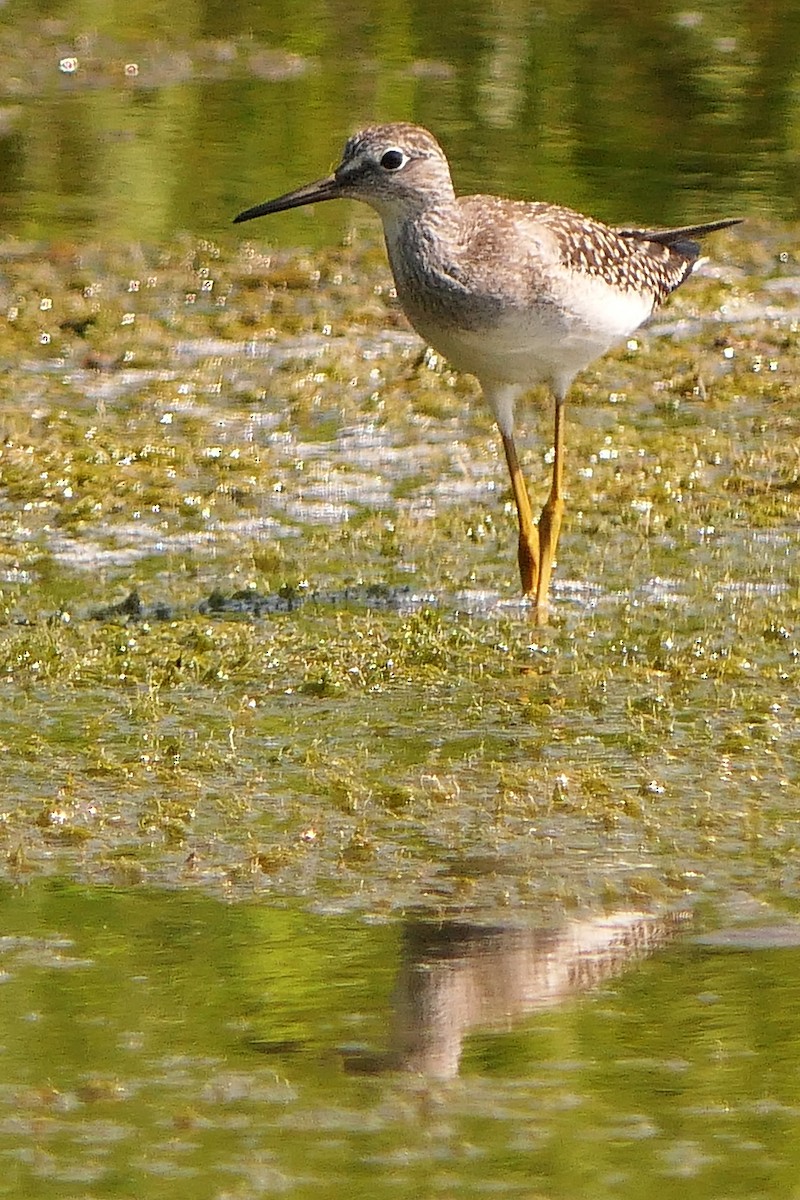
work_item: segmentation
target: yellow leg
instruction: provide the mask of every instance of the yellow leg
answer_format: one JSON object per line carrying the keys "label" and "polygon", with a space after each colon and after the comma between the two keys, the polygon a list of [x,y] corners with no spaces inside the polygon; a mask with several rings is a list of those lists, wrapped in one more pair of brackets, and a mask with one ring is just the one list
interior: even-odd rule
{"label": "yellow leg", "polygon": [[546,504],[542,510],[538,524],[539,558],[539,567],[536,591],[536,610],[538,623],[545,624],[547,619],[548,601],[553,562],[555,557],[564,509],[563,491],[564,427],[563,401],[557,395],[555,406],[554,458],[551,488]]}
{"label": "yellow leg", "polygon": [[511,435],[502,434],[502,440],[510,476],[513,494],[518,516],[519,532],[518,557],[522,591],[525,596],[532,596],[536,593],[540,574],[539,534],[533,522],[531,506],[525,482],[520,465],[514,441]]}

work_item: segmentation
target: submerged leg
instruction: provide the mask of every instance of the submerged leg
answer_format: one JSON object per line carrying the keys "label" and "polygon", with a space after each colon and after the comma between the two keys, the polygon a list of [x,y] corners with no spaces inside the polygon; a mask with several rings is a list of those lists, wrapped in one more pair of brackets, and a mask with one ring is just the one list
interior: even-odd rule
{"label": "submerged leg", "polygon": [[540,571],[539,533],[534,525],[529,497],[512,435],[501,433],[504,450],[511,480],[512,490],[517,511],[519,528],[518,558],[522,589],[524,596],[531,596],[537,593]]}
{"label": "submerged leg", "polygon": [[564,398],[556,394],[555,402],[554,458],[551,489],[538,523],[539,567],[536,591],[537,619],[541,624],[546,623],[551,575],[558,542],[564,508],[563,491],[564,427]]}

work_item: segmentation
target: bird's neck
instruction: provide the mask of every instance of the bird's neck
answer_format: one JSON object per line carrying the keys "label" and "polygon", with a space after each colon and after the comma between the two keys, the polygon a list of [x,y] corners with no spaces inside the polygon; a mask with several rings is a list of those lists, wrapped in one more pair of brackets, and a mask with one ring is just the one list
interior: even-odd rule
{"label": "bird's neck", "polygon": [[397,283],[410,274],[415,276],[421,268],[428,274],[450,274],[453,263],[458,261],[463,244],[462,216],[454,194],[451,198],[437,199],[436,203],[381,214],[388,254]]}

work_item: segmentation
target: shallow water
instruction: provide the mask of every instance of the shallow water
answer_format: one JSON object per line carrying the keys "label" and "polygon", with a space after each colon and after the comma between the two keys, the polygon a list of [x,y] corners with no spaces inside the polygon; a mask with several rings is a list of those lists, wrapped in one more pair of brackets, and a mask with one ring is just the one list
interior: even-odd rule
{"label": "shallow water", "polygon": [[3,891],[0,1125],[1,1195],[162,1197],[166,1186],[198,1197],[337,1196],[363,1190],[376,1197],[471,1194],[630,1197],[693,1195],[700,1198],[792,1195],[798,1172],[798,1032],[783,1016],[796,1010],[800,983],[800,934],[791,923],[707,947],[694,940],[685,913],[663,923],[629,911],[537,929],[525,920],[506,925],[407,920],[402,926],[311,914],[293,907],[231,906],[186,894],[85,889],[56,882]]}

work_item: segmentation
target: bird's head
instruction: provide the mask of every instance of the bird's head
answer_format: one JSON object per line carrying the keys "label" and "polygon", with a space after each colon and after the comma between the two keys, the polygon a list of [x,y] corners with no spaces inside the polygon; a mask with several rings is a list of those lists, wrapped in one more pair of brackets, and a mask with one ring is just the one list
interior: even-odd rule
{"label": "bird's head", "polygon": [[352,136],[346,144],[341,162],[332,175],[245,210],[234,219],[237,223],[273,213],[332,199],[345,198],[362,200],[375,209],[382,217],[390,219],[407,214],[411,215],[434,203],[440,205],[454,198],[454,193],[447,159],[438,143],[428,131],[419,126],[403,123],[395,123],[369,127]]}

